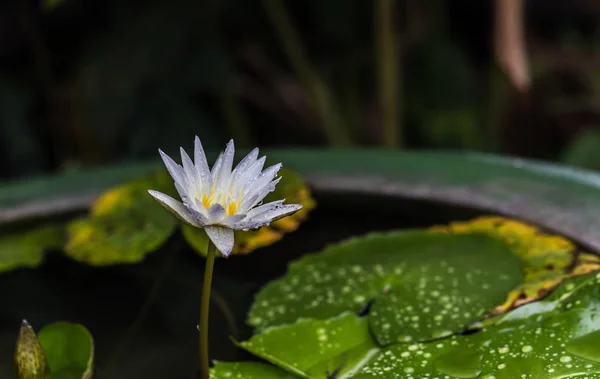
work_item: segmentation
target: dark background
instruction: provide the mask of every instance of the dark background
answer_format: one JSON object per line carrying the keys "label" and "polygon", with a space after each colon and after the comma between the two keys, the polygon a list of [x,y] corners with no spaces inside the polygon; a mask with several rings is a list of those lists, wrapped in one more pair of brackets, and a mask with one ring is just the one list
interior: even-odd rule
{"label": "dark background", "polygon": [[[233,136],[238,146],[386,146],[392,148],[435,148],[476,150],[562,161],[586,167],[600,168],[600,114],[599,3],[594,0],[531,0],[523,2],[526,49],[531,86],[517,91],[508,72],[498,69],[494,46],[494,26],[499,14],[494,1],[440,0],[405,0],[393,2],[391,42],[399,54],[390,64],[399,70],[397,79],[382,72],[378,52],[380,18],[377,9],[381,1],[310,0],[294,1],[211,0],[207,1],[46,0],[38,1],[10,0],[0,4],[0,180],[131,160],[156,158],[158,146],[172,154],[181,144],[190,149],[194,135],[199,134],[207,148],[219,149]],[[379,89],[380,80],[396,83],[398,120],[394,124],[397,137],[390,139],[384,128],[385,112]],[[328,98],[326,111],[314,106],[315,93]]]}

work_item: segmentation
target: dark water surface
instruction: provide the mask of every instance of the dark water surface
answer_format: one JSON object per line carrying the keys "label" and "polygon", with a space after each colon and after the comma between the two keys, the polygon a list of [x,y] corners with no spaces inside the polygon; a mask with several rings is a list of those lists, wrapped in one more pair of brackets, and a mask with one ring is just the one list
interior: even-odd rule
{"label": "dark water surface", "polygon": [[[51,254],[41,268],[32,270],[26,269],[0,275],[0,297],[2,304],[0,315],[0,378],[11,378],[11,360],[20,321],[25,318],[37,329],[50,322],[62,320],[84,324],[94,334],[96,346],[97,379],[130,379],[134,378],[161,379],[196,379],[198,367],[198,339],[196,327],[198,320],[203,261],[182,240],[178,233],[161,250],[150,255],[146,261],[138,265],[104,268],[93,268],[76,263],[58,254]],[[284,274],[288,262],[306,253],[318,251],[328,244],[372,231],[422,227],[475,216],[476,212],[432,203],[408,201],[391,198],[327,194],[316,194],[318,206],[299,230],[273,245],[250,254],[217,261],[213,286],[215,293],[211,311],[211,358],[218,360],[254,359],[232,345],[230,335],[242,340],[250,336],[251,330],[245,326],[245,315],[257,290],[268,281]],[[138,315],[152,289],[155,279],[162,272],[167,272],[164,282],[158,289],[157,295],[138,331],[125,350],[119,349],[124,335]],[[119,358],[115,361],[114,354],[117,349]]]}

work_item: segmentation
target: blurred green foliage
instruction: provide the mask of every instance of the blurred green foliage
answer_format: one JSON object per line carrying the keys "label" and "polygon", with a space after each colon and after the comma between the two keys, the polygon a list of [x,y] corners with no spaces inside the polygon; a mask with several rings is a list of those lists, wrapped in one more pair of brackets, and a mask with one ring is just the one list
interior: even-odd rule
{"label": "blurred green foliage", "polygon": [[[338,0],[301,2],[269,1],[251,3],[237,0],[199,2],[113,1],[42,0],[23,6],[6,7],[7,20],[0,29],[0,131],[0,156],[6,164],[0,170],[0,177],[13,177],[89,164],[154,157],[157,145],[172,153],[191,135],[199,135],[209,150],[219,147],[228,137],[235,137],[239,146],[350,144],[359,145],[387,144],[378,80],[382,66],[378,64],[378,34],[374,3],[366,0],[349,3]],[[504,83],[495,70],[491,33],[493,10],[491,2],[475,6],[465,1],[397,1],[390,40],[397,45],[399,77],[395,86],[398,113],[398,140],[404,147],[483,150],[560,160],[580,131],[594,130],[600,123],[600,113],[595,104],[599,86],[597,54],[598,28],[588,28],[588,20],[599,12],[582,1],[562,9],[555,0],[528,9],[527,30],[531,40],[528,45],[534,85],[530,93],[522,97]],[[578,79],[577,88],[564,73]]]}

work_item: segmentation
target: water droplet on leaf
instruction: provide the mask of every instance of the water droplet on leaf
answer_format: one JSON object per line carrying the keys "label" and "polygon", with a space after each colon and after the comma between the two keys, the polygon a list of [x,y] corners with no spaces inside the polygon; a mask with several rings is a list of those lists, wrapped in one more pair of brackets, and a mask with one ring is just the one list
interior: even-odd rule
{"label": "water droplet on leaf", "polygon": [[457,378],[473,378],[478,376],[481,372],[480,365],[481,355],[475,352],[455,350],[442,355],[435,360],[434,365],[437,370],[441,373],[447,375]]}

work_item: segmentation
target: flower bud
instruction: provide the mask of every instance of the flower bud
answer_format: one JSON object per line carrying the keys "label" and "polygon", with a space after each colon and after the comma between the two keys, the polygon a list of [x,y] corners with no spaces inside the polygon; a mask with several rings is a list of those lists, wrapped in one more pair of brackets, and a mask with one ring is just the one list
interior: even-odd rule
{"label": "flower bud", "polygon": [[17,379],[46,379],[49,375],[49,368],[45,354],[35,332],[32,327],[28,324],[26,320],[23,320],[17,340],[14,358],[14,368]]}

